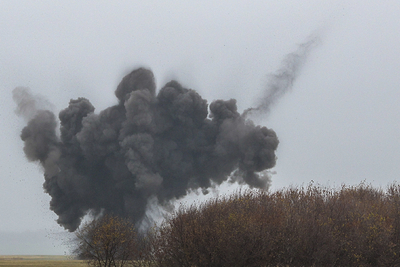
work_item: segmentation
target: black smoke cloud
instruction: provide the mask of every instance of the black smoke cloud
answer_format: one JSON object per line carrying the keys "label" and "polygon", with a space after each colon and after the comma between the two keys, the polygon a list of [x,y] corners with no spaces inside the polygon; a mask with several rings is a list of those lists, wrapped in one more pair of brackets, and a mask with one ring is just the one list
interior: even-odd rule
{"label": "black smoke cloud", "polygon": [[278,139],[274,131],[254,124],[239,115],[234,98],[228,101],[218,100],[211,103],[208,110],[207,102],[196,91],[182,87],[176,80],[168,83],[157,93],[153,74],[149,69],[139,68],[124,77],[115,92],[119,103],[96,114],[93,105],[85,98],[71,100],[68,107],[59,113],[60,135],[56,132],[58,123],[56,117],[51,111],[38,109],[33,95],[25,88],[14,89],[14,98],[18,105],[18,110],[26,110],[28,103],[30,111],[27,126],[22,130],[21,137],[25,144],[24,151],[29,161],[38,161],[43,166],[45,181],[43,187],[51,197],[50,208],[59,216],[58,223],[71,231],[79,227],[82,217],[90,211],[96,213],[111,213],[129,217],[138,224],[143,218],[150,198],[156,197],[161,205],[182,197],[192,189],[206,189],[214,185],[219,185],[230,177],[253,187],[267,188],[269,180],[259,173],[274,166],[276,160],[275,151],[278,145]]}
{"label": "black smoke cloud", "polygon": [[[270,81],[259,104],[239,115],[235,100],[216,100],[209,105],[196,91],[185,88],[176,81],[169,82],[157,92],[153,72],[144,68],[135,69],[121,81],[115,92],[119,103],[98,113],[88,99],[80,98],[70,101],[69,106],[59,113],[59,122],[52,111],[40,108],[47,102],[32,94],[29,89],[20,87],[13,90],[13,97],[17,105],[17,113],[27,119],[27,126],[22,130],[21,138],[24,142],[24,151],[28,160],[39,162],[43,167],[45,181],[43,185],[45,192],[51,196],[50,207],[58,216],[58,223],[70,231],[76,230],[87,213],[100,214],[114,214],[127,217],[138,224],[142,221],[150,202],[156,199],[161,206],[184,196],[192,190],[200,189],[204,191],[229,179],[258,188],[268,188],[269,178],[264,171],[275,166],[276,160],[275,152],[279,142],[274,131],[265,127],[256,125],[247,117],[254,113],[267,113],[271,105],[291,87],[311,48],[318,38],[313,37],[299,46],[297,51],[288,55],[277,73],[270,75]],[[57,133],[58,122],[61,129]]]}

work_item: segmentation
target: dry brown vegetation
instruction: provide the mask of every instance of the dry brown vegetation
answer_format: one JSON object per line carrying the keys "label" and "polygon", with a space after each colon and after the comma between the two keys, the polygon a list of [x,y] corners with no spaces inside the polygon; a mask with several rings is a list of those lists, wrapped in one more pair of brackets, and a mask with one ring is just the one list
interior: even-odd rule
{"label": "dry brown vegetation", "polygon": [[133,227],[126,221],[121,218],[107,215],[99,219],[95,219],[88,223],[84,224],[81,228],[76,231],[77,243],[77,247],[74,251],[78,258],[86,260],[89,266],[115,266],[122,267],[129,259],[130,251],[134,250],[135,231]]}
{"label": "dry brown vegetation", "polygon": [[[95,219],[90,222],[84,224],[81,228],[76,231],[76,247],[73,252],[78,258],[83,260],[90,266],[118,267],[129,266],[141,266],[146,263],[142,260],[144,256],[142,252],[148,243],[142,242],[143,239],[137,234],[133,224],[127,219],[109,215],[106,215],[98,219]],[[150,251],[151,250],[146,250],[146,256]]]}
{"label": "dry brown vegetation", "polygon": [[400,185],[394,184],[383,190],[364,184],[356,186],[345,186],[335,189],[310,184],[306,187],[291,187],[274,192],[262,191],[240,191],[232,195],[212,199],[202,204],[181,207],[160,226],[155,228],[146,236],[140,237],[126,221],[111,216],[107,220],[91,222],[92,227],[87,229],[102,229],[92,232],[84,233],[85,242],[91,244],[84,249],[93,255],[93,244],[101,245],[96,253],[110,248],[109,244],[117,244],[122,250],[115,254],[113,261],[105,262],[97,260],[87,262],[97,266],[119,266],[122,261],[127,266],[158,266],[162,267],[177,266],[197,267],[210,266],[344,266],[400,266]]}
{"label": "dry brown vegetation", "polygon": [[233,195],[213,199],[199,205],[183,206],[157,229],[153,235],[151,252],[153,263],[159,266],[314,266],[400,266],[400,186],[394,183],[385,191],[363,184],[352,187],[343,186],[338,189],[334,189],[311,185],[304,188],[289,188],[274,192],[250,191],[239,192]]}

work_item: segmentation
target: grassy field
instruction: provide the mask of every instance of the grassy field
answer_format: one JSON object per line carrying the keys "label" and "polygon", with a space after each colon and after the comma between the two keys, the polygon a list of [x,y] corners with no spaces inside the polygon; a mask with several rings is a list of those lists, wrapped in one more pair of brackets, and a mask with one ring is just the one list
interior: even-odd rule
{"label": "grassy field", "polygon": [[20,266],[38,266],[49,267],[53,266],[62,267],[80,267],[87,266],[83,261],[71,259],[71,257],[67,256],[28,256],[15,255],[11,256],[0,256],[0,266],[2,267],[7,266],[11,267]]}

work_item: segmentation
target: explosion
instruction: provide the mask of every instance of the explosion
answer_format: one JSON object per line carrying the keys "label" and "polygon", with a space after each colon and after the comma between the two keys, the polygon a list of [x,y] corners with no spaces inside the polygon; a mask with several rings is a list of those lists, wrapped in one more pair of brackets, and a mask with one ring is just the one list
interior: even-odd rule
{"label": "explosion", "polygon": [[[45,192],[51,196],[50,209],[58,215],[58,223],[70,231],[75,231],[79,226],[83,217],[89,212],[96,214],[111,214],[130,218],[137,225],[143,220],[150,200],[156,198],[160,206],[185,196],[191,190],[203,189],[204,191],[229,179],[251,187],[267,189],[270,181],[265,171],[275,166],[276,160],[275,152],[279,142],[274,131],[263,126],[255,125],[248,117],[252,111],[266,112],[274,101],[290,88],[315,39],[311,39],[294,53],[289,54],[282,67],[271,79],[262,102],[255,108],[246,110],[242,115],[238,112],[235,99],[213,101],[210,105],[195,91],[184,87],[176,81],[170,81],[157,92],[154,75],[149,69],[139,68],[124,77],[114,92],[119,103],[97,113],[88,99],[80,98],[70,101],[69,106],[60,112],[57,120],[55,114],[48,109],[41,109],[47,102],[32,94],[28,88],[20,87],[13,90],[13,97],[17,105],[17,113],[28,121],[21,134],[27,160],[39,162],[43,168],[45,181],[43,185]],[[56,134],[59,123],[60,135]]]}

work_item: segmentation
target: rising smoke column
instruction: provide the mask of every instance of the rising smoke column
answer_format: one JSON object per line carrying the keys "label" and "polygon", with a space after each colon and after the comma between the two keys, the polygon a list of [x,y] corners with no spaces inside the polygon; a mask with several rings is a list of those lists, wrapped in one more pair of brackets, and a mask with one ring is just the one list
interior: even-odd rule
{"label": "rising smoke column", "polygon": [[[87,213],[100,214],[113,214],[130,218],[135,223],[139,224],[144,218],[148,203],[155,198],[161,206],[184,196],[191,190],[204,189],[220,184],[228,179],[254,187],[265,189],[269,184],[269,177],[262,172],[275,166],[276,160],[275,152],[279,142],[274,131],[265,127],[256,125],[247,116],[255,112],[266,113],[272,104],[290,88],[316,39],[314,38],[299,46],[297,51],[287,56],[280,71],[272,75],[265,94],[257,108],[248,109],[241,116],[237,110],[236,100],[216,100],[209,105],[195,90],[185,88],[176,81],[172,81],[163,86],[157,94],[154,76],[150,70],[143,68],[136,69],[122,79],[115,92],[119,103],[98,113],[88,99],[80,98],[70,101],[69,106],[60,112],[57,120],[55,114],[48,109],[41,109],[46,104],[44,100],[33,95],[28,88],[17,87],[12,93],[17,106],[17,113],[27,119],[27,126],[22,130],[21,138],[24,142],[24,151],[28,160],[38,162],[43,166],[45,181],[42,188],[51,196],[50,207],[59,217],[57,222],[70,231],[76,230]],[[60,135],[56,130],[60,123]]]}

